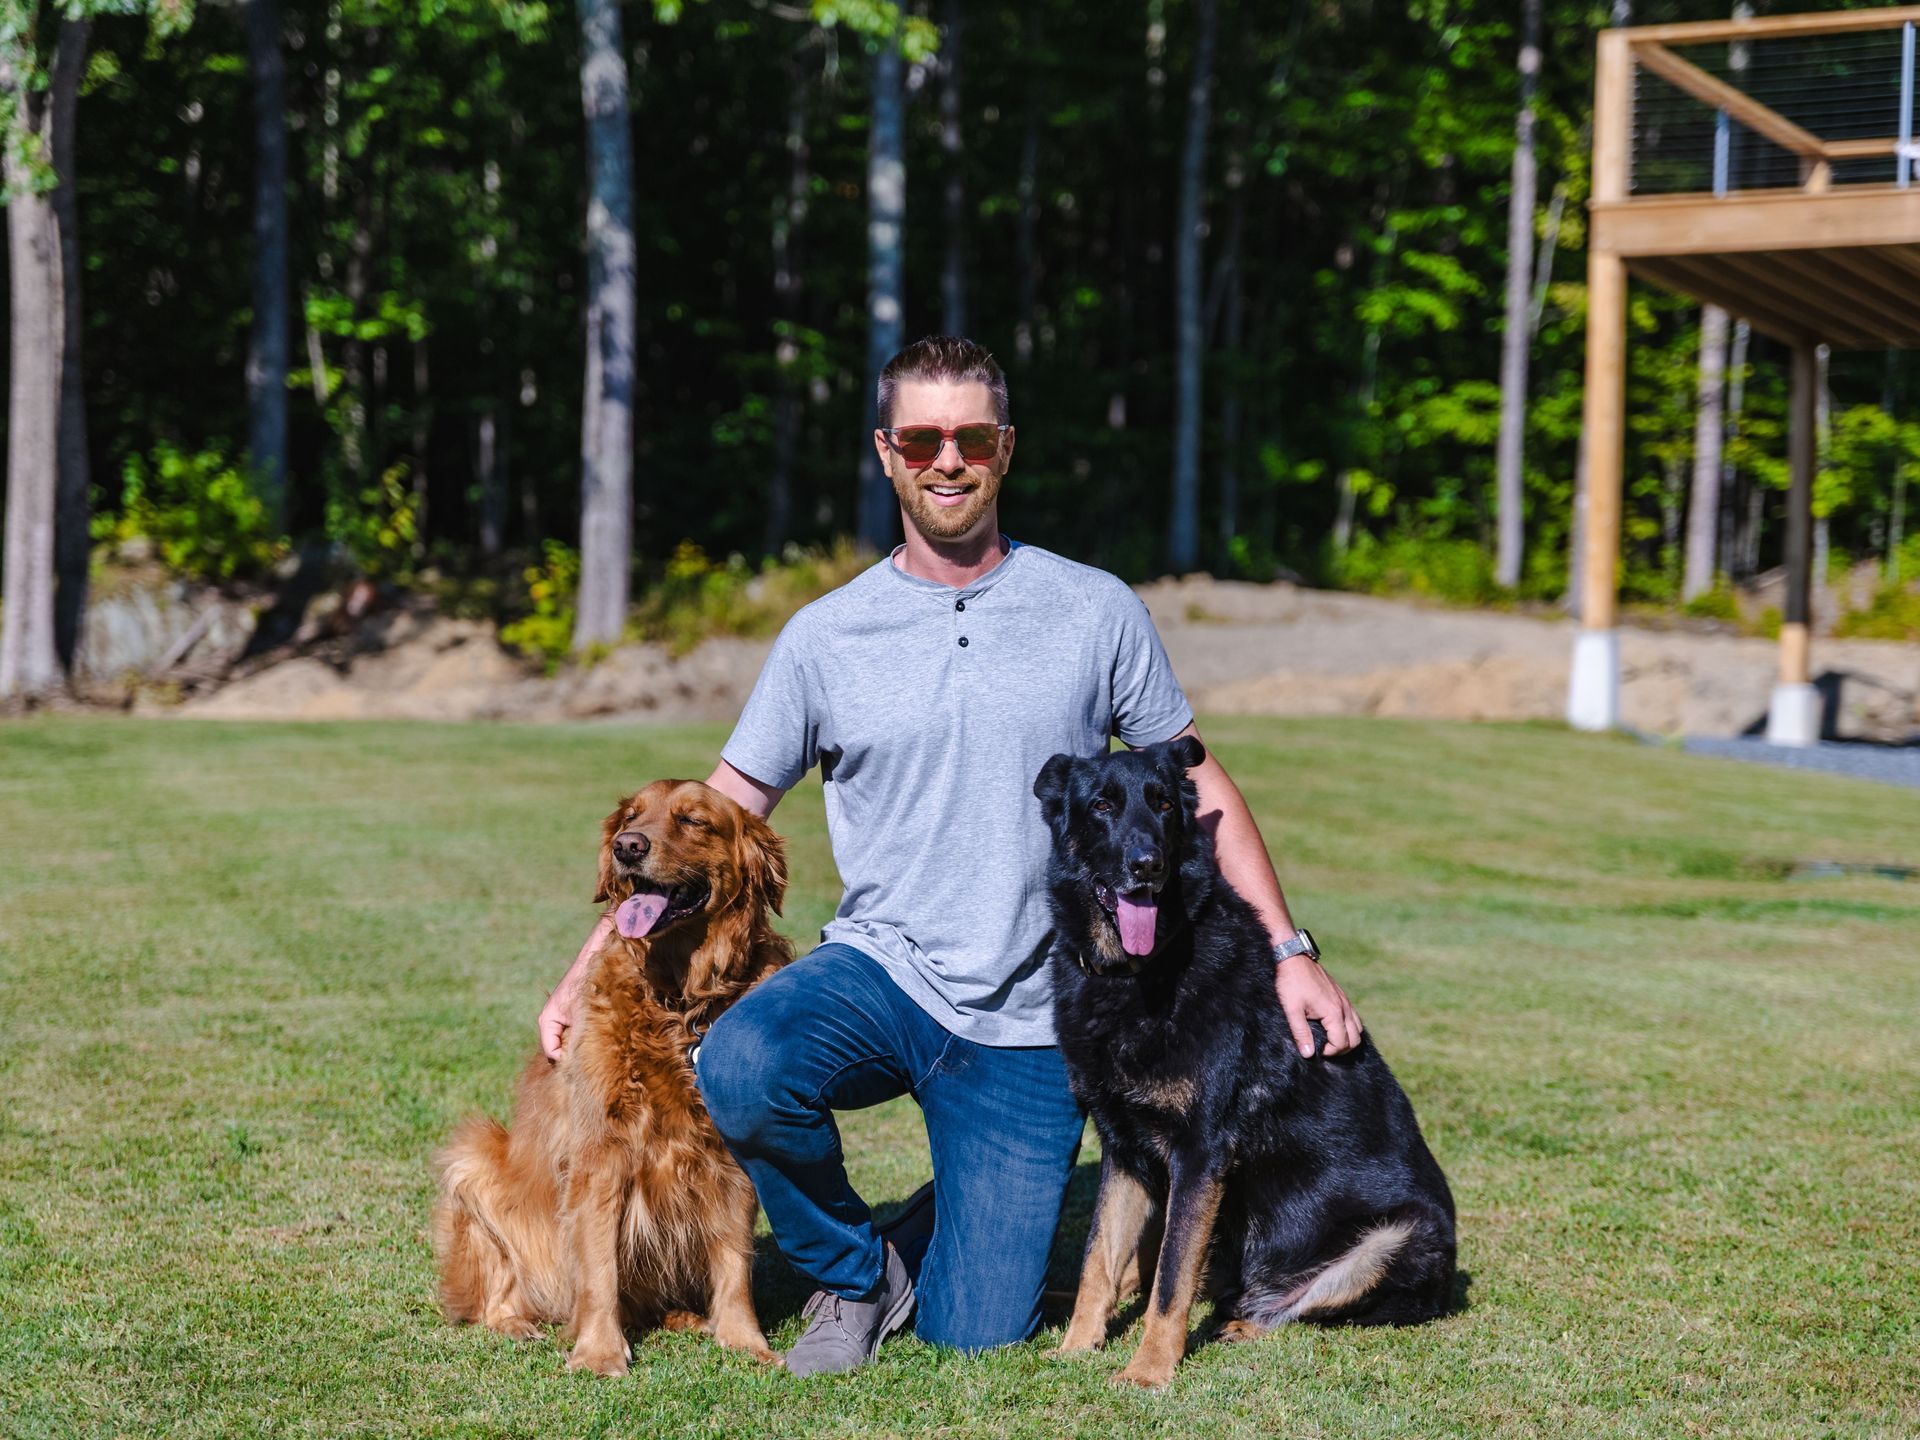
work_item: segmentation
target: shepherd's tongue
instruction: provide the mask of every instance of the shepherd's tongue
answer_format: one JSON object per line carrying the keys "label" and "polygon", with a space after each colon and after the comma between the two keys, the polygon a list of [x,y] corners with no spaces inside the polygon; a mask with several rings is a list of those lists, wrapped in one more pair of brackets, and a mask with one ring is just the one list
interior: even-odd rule
{"label": "shepherd's tongue", "polygon": [[1116,916],[1123,950],[1132,955],[1143,956],[1152,952],[1155,941],[1157,918],[1157,906],[1150,892],[1143,891],[1140,898],[1123,893],[1116,896]]}
{"label": "shepherd's tongue", "polygon": [[668,899],[664,892],[642,890],[637,892],[619,906],[615,913],[615,924],[620,934],[630,940],[646,936],[668,908]]}

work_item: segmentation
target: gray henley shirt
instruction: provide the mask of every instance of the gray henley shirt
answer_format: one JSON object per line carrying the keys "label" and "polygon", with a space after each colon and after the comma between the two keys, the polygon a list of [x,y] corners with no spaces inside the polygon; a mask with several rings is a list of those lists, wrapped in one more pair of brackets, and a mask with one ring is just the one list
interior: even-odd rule
{"label": "gray henley shirt", "polygon": [[1133,746],[1168,740],[1193,718],[1144,605],[1118,577],[1016,541],[994,570],[958,590],[910,576],[887,558],[796,614],[781,632],[722,756],[730,766],[763,784],[789,789],[815,764],[821,766],[831,846],[845,893],[821,940],[847,943],[875,959],[914,1001],[952,1033],[989,1046],[1054,1044],[1050,978],[1044,963],[1051,926],[1043,880],[1050,840],[1030,787],[1053,753],[1102,754],[1112,734]]}

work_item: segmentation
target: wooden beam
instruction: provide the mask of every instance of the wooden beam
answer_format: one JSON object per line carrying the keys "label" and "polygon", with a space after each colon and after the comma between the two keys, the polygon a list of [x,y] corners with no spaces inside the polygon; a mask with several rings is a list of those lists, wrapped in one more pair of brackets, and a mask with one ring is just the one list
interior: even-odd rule
{"label": "wooden beam", "polygon": [[1900,142],[1898,136],[1823,141],[1824,155],[1830,160],[1866,159],[1893,156],[1897,153]]}
{"label": "wooden beam", "polygon": [[1597,36],[1591,172],[1592,202],[1623,202],[1628,199],[1631,156],[1632,90],[1632,66],[1623,31],[1603,31]]}
{"label": "wooden beam", "polygon": [[1920,284],[1920,248],[1909,246],[1881,246],[1869,247],[1869,253],[1889,265],[1906,272],[1915,284]]}
{"label": "wooden beam", "polygon": [[1618,256],[1590,246],[1583,429],[1586,458],[1587,509],[1584,525],[1580,622],[1585,631],[1613,630],[1617,616],[1617,582],[1624,447],[1626,348],[1626,268]]}
{"label": "wooden beam", "polygon": [[1682,45],[1776,38],[1787,36],[1803,37],[1862,33],[1883,29],[1896,30],[1906,22],[1920,22],[1920,5],[1788,15],[1740,20],[1690,22],[1625,28],[1621,31],[1636,45],[1645,42]]}
{"label": "wooden beam", "polygon": [[1629,262],[1632,273],[1678,295],[1721,306],[1738,319],[1748,322],[1754,329],[1790,346],[1813,338],[1813,331],[1803,319],[1783,315],[1727,274],[1707,266],[1689,267],[1687,261],[1670,257],[1648,257]]}
{"label": "wooden beam", "polygon": [[1775,296],[1793,296],[1826,318],[1814,331],[1814,339],[1850,348],[1875,348],[1887,344],[1890,338],[1881,306],[1861,288],[1852,286],[1826,262],[1827,252],[1783,252],[1722,257],[1719,263],[1730,269],[1744,285],[1763,287]]}
{"label": "wooden beam", "polygon": [[1820,138],[1728,83],[1708,74],[1659,43],[1634,43],[1631,48],[1634,61],[1716,110],[1724,110],[1730,117],[1784,149],[1818,162],[1825,158],[1825,147]]}
{"label": "wooden beam", "polygon": [[1847,247],[1818,252],[1787,252],[1799,256],[1817,255],[1823,265],[1841,273],[1869,304],[1873,304],[1888,323],[1888,333],[1899,332],[1903,344],[1910,344],[1920,328],[1920,292],[1905,274],[1879,257],[1878,252],[1865,247]]}
{"label": "wooden beam", "polygon": [[1592,202],[1593,242],[1629,258],[1642,255],[1707,254],[1859,246],[1920,245],[1920,186],[1904,189],[1889,185],[1856,185],[1817,195],[1795,190],[1748,192],[1726,197],[1692,194]]}

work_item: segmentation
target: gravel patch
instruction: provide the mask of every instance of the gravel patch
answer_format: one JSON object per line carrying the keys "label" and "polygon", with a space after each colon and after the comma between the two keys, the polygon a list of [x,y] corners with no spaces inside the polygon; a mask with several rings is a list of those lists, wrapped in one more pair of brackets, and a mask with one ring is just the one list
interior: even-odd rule
{"label": "gravel patch", "polygon": [[1758,738],[1725,738],[1689,737],[1682,742],[1686,752],[1849,776],[1886,783],[1920,787],[1920,745],[1899,747],[1854,743],[1825,742],[1809,747],[1777,746]]}

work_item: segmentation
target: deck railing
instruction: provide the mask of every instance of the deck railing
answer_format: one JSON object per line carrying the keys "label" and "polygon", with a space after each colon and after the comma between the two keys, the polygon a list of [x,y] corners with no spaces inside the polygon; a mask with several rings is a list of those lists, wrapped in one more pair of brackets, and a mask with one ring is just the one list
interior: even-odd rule
{"label": "deck railing", "polygon": [[1594,199],[1605,202],[1655,195],[1729,195],[1742,191],[1795,189],[1815,195],[1845,185],[1911,186],[1920,163],[1920,143],[1916,143],[1916,31],[1920,24],[1920,5],[1894,8],[1625,28],[1601,33],[1596,81]]}

